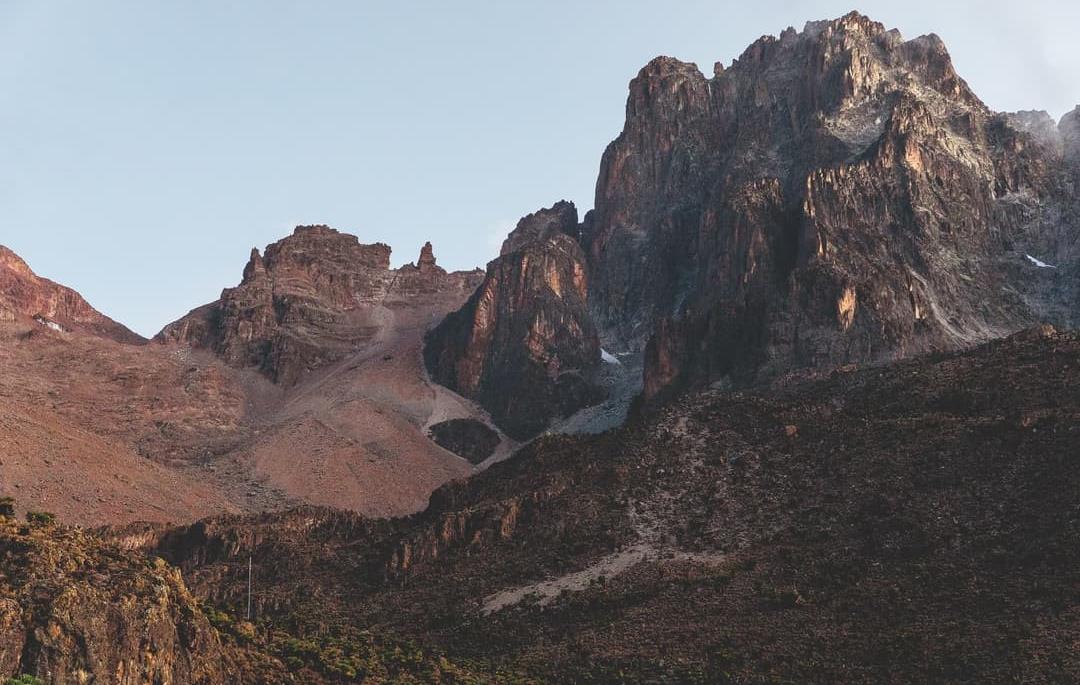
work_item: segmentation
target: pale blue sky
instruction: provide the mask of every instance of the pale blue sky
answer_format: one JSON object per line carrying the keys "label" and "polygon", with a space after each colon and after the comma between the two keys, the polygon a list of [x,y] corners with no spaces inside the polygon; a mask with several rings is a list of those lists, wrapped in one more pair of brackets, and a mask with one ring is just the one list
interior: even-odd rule
{"label": "pale blue sky", "polygon": [[[238,281],[249,249],[282,238],[296,223],[324,223],[394,247],[394,264],[414,259],[424,240],[432,240],[440,263],[453,269],[482,265],[496,253],[499,240],[521,215],[565,197],[589,209],[601,151],[621,129],[627,82],[651,57],[665,53],[697,63],[709,74],[714,60],[728,63],[758,36],[847,13],[853,2],[809,1],[446,2],[304,2],[0,0],[0,241],[24,256],[38,273],[75,287],[104,312],[147,335]],[[911,37],[932,31],[946,39],[962,77],[995,109],[1038,108],[1059,116],[1080,102],[1080,50],[1076,42],[1080,2],[863,2],[858,9]]]}

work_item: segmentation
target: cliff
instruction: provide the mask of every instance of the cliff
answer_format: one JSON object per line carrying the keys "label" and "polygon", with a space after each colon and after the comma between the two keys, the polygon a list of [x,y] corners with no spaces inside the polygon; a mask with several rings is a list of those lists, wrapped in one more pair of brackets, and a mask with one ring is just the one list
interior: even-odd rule
{"label": "cliff", "polygon": [[452,313],[426,337],[425,360],[433,379],[465,396],[476,399],[509,435],[520,438],[530,437],[546,428],[552,419],[567,416],[603,396],[590,378],[600,362],[599,340],[587,308],[588,289],[585,256],[576,238],[578,229],[577,210],[571,203],[561,202],[523,218],[503,244],[500,256],[488,264],[483,283],[461,309]]}

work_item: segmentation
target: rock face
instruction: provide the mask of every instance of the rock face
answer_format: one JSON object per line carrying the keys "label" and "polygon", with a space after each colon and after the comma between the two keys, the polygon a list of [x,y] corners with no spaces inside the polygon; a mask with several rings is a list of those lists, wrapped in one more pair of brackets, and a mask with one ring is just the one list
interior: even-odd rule
{"label": "rock face", "polygon": [[146,341],[122,325],[110,319],[93,308],[74,290],[37,276],[21,258],[9,249],[0,244],[0,321],[14,321],[18,319],[33,319],[43,326],[60,331],[79,331],[126,343],[141,343]]}
{"label": "rock face", "polygon": [[378,308],[392,295],[397,299],[447,290],[466,291],[480,280],[470,272],[450,274],[436,265],[430,243],[426,244],[417,265],[407,265],[396,271],[389,268],[391,247],[380,243],[365,246],[355,237],[322,225],[297,227],[293,234],[267,247],[264,255],[253,249],[239,286],[223,290],[220,300],[197,309],[160,331],[156,340],[182,342],[212,350],[236,367],[255,367],[279,384],[289,386],[309,371],[338,360],[360,346],[371,342],[380,334],[385,313]]}
{"label": "rock face", "polygon": [[457,272],[449,273],[437,265],[433,252],[432,244],[428,241],[422,248],[416,264],[406,264],[395,271],[390,291],[394,296],[407,298],[437,293],[461,291],[471,293],[482,279],[483,273],[480,269],[468,272]]}
{"label": "rock face", "polygon": [[263,667],[251,671],[240,647],[225,646],[185,586],[177,569],[123,552],[83,532],[47,526],[24,526],[0,515],[0,548],[6,552],[0,559],[0,678],[34,675],[47,685],[96,682],[123,685],[149,683],[221,685],[240,682],[286,682],[280,662],[263,661]]}
{"label": "rock face", "polygon": [[577,240],[578,226],[576,209],[572,203],[562,202],[523,218],[504,243],[499,257],[488,264],[485,280],[460,311],[452,313],[426,337],[425,360],[434,380],[478,401],[507,433],[516,438],[530,437],[547,427],[552,418],[565,416],[599,399],[590,376],[600,362],[599,340],[587,308],[588,287],[584,254]]}
{"label": "rock face", "polygon": [[1063,116],[1059,124],[1060,135],[1063,143],[1065,155],[1074,165],[1080,164],[1080,106]]}
{"label": "rock face", "polygon": [[591,278],[590,303],[603,337],[633,348],[648,338],[644,391],[649,398],[671,389],[726,379],[751,382],[806,368],[899,357],[929,350],[957,348],[1004,335],[1043,319],[1074,326],[1080,314],[1075,266],[1080,220],[1066,162],[1076,140],[1075,112],[1058,127],[1039,113],[998,114],[989,110],[957,75],[942,41],[933,35],[907,40],[860,14],[757,40],[731,67],[706,78],[695,66],[664,57],[652,61],[631,84],[625,129],[604,153],[595,206],[582,228]]}
{"label": "rock face", "polygon": [[354,346],[370,340],[377,332],[377,322],[367,316],[369,306],[383,298],[393,277],[389,269],[390,247],[382,244],[361,245],[355,236],[340,233],[325,226],[301,226],[290,236],[267,247],[264,255],[253,249],[239,286],[224,290],[220,300],[197,310],[160,332],[157,339],[184,341],[215,351],[235,367],[257,367],[273,380],[285,385],[293,384],[304,372],[340,358]]}

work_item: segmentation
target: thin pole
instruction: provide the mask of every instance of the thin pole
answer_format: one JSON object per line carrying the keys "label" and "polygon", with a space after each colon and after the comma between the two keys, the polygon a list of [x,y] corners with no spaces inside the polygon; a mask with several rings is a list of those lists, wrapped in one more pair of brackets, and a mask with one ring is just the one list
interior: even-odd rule
{"label": "thin pole", "polygon": [[250,622],[252,618],[252,556],[249,555],[248,581],[247,614],[247,620]]}

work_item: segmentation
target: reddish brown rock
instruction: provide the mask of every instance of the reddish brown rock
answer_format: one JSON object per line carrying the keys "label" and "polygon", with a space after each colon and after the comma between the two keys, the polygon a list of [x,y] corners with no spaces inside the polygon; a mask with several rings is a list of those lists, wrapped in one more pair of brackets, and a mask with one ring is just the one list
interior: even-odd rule
{"label": "reddish brown rock", "polygon": [[416,264],[406,264],[397,269],[390,290],[396,296],[405,298],[442,292],[463,292],[470,293],[476,289],[483,277],[483,272],[478,269],[466,272],[448,272],[437,264],[431,242],[425,242]]}
{"label": "reddish brown rock", "polygon": [[258,368],[276,382],[288,385],[310,370],[341,358],[354,347],[370,340],[378,331],[378,322],[370,318],[370,306],[383,299],[393,278],[389,269],[390,247],[383,244],[361,245],[356,237],[324,226],[301,226],[290,236],[267,247],[264,257],[254,248],[239,286],[223,290],[220,300],[200,308],[162,330],[156,339],[186,342],[213,350],[234,366]]}
{"label": "reddish brown rock", "polygon": [[59,331],[79,331],[125,343],[143,343],[144,339],[96,310],[78,293],[71,289],[36,275],[22,259],[8,248],[0,245],[0,321],[33,320],[42,326]]}
{"label": "reddish brown rock", "polygon": [[504,243],[500,257],[489,263],[483,284],[460,310],[451,314],[426,337],[425,359],[434,380],[480,402],[507,433],[518,438],[530,437],[546,428],[553,418],[566,416],[600,398],[590,376],[600,362],[599,341],[587,309],[587,283],[585,257],[575,237],[578,227],[576,210],[571,203],[562,202],[523,218]]}
{"label": "reddish brown rock", "polygon": [[280,384],[291,385],[308,372],[335,361],[375,339],[384,326],[385,314],[378,309],[390,298],[394,300],[445,291],[467,293],[479,283],[478,272],[449,273],[437,266],[429,242],[424,248],[416,266],[407,265],[396,271],[389,268],[391,247],[380,243],[365,246],[354,236],[323,226],[301,226],[290,236],[267,247],[264,255],[253,249],[239,286],[223,290],[220,300],[197,309],[160,331],[156,340],[185,342],[214,351],[235,367],[255,367]]}

